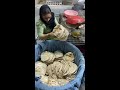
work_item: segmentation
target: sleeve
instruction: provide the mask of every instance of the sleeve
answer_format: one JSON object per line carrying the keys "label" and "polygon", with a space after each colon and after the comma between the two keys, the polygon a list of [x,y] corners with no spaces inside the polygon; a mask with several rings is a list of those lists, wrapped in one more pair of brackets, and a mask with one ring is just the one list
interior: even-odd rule
{"label": "sleeve", "polygon": [[43,35],[44,31],[44,29],[43,25],[38,22],[36,24],[37,30],[37,34],[39,38],[41,35]]}
{"label": "sleeve", "polygon": [[57,26],[59,24],[55,16],[55,22]]}

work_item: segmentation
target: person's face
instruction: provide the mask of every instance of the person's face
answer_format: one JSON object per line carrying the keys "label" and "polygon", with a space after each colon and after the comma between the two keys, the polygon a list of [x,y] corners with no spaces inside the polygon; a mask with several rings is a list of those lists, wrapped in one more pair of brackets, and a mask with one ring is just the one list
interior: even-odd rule
{"label": "person's face", "polygon": [[50,12],[49,14],[43,15],[42,16],[43,20],[47,22],[50,20],[52,16]]}

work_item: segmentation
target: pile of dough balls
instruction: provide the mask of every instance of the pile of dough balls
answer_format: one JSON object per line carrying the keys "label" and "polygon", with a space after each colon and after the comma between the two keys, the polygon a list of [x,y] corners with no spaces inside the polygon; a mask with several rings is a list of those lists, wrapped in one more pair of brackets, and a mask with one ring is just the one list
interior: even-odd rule
{"label": "pile of dough balls", "polygon": [[66,28],[61,25],[56,25],[53,30],[53,34],[55,35],[58,40],[65,41],[67,40],[69,33],[69,32]]}
{"label": "pile of dough balls", "polygon": [[37,61],[35,64],[35,75],[38,77],[40,77],[40,79],[42,82],[43,83],[48,85],[49,86],[61,86],[66,84],[75,78],[75,74],[76,74],[78,68],[76,64],[74,63],[73,63],[75,58],[73,53],[72,52],[68,52],[64,55],[61,51],[55,51],[54,53],[47,51],[46,51],[42,53],[40,59],[41,57],[41,61]]}

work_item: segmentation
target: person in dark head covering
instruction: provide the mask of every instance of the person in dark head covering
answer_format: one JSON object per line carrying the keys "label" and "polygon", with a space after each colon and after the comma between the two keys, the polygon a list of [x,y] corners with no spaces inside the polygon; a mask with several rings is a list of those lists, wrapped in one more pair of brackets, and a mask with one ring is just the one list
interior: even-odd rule
{"label": "person in dark head covering", "polygon": [[53,13],[48,5],[42,5],[39,10],[39,14],[40,18],[38,22],[36,23],[37,27],[37,30],[38,38],[42,40],[53,39],[54,39],[54,35],[53,35],[52,31],[57,24],[58,26],[58,23],[55,17],[54,13]]}

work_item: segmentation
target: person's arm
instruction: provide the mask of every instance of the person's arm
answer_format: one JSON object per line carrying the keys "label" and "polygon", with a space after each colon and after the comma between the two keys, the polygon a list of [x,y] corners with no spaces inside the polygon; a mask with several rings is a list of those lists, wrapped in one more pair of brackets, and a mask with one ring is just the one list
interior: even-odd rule
{"label": "person's arm", "polygon": [[42,25],[38,22],[36,23],[37,31],[38,39],[42,40],[46,40],[49,36],[49,32],[48,34],[44,34],[44,26]]}
{"label": "person's arm", "polygon": [[49,38],[49,37],[53,37],[54,36],[52,32],[47,34],[44,34],[44,26],[43,26],[39,24],[35,24],[37,25],[37,29],[38,39],[43,40],[45,40]]}
{"label": "person's arm", "polygon": [[44,34],[40,36],[39,39],[42,40],[47,40],[49,36],[49,34]]}
{"label": "person's arm", "polygon": [[53,33],[52,32],[47,34],[42,34],[39,38],[39,39],[44,40],[46,40],[50,37],[55,37]]}

